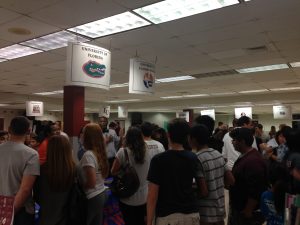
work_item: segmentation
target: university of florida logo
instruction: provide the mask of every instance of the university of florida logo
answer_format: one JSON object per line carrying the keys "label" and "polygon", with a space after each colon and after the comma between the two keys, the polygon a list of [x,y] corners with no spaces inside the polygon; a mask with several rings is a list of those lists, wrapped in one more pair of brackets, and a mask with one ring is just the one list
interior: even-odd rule
{"label": "university of florida logo", "polygon": [[105,74],[106,66],[102,64],[96,63],[98,62],[92,61],[90,60],[82,66],[83,71],[89,76],[95,78],[100,78],[104,76]]}
{"label": "university of florida logo", "polygon": [[150,72],[146,72],[144,75],[144,77],[143,82],[145,87],[148,88],[152,87],[153,86],[154,78],[153,74]]}

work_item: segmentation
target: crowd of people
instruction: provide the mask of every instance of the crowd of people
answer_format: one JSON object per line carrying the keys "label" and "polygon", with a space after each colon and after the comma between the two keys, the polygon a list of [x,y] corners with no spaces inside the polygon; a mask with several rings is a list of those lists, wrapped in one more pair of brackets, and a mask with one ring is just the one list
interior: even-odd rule
{"label": "crowd of people", "polygon": [[[113,177],[121,172],[128,160],[137,173],[140,185],[135,193],[128,197],[119,199],[119,205],[126,225],[200,225],[224,225],[227,212],[228,215],[227,225],[259,225],[266,221],[268,225],[284,225],[285,193],[298,194],[300,190],[300,131],[283,124],[276,133],[274,126],[267,135],[261,124],[254,125],[249,117],[245,116],[233,120],[233,126],[229,127],[220,122],[215,130],[215,120],[208,116],[198,116],[191,127],[184,119],[173,119],[168,124],[167,131],[154,124],[147,122],[129,127],[126,133],[113,121],[109,123],[107,117],[100,117],[98,123],[89,123],[82,128],[78,136],[78,149],[72,149],[68,135],[62,132],[60,122],[50,122],[37,134],[30,132],[30,124],[28,119],[22,116],[13,118],[7,131],[0,131],[0,196],[14,196],[14,225],[34,225],[35,201],[39,206],[39,225],[70,225],[68,208],[74,182],[78,182],[84,191],[87,200],[84,209],[86,216],[85,225],[103,225],[103,210],[108,197],[106,182],[106,178]],[[225,192],[229,192],[229,210],[226,212]]]}

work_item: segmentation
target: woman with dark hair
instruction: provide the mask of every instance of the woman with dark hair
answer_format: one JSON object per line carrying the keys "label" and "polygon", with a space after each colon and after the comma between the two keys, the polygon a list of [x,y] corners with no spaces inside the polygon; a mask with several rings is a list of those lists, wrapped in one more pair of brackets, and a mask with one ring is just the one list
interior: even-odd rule
{"label": "woman with dark hair", "polygon": [[76,170],[74,161],[72,155],[72,149],[70,143],[65,137],[58,135],[50,138],[48,142],[47,149],[47,162],[41,166],[40,176],[37,181],[36,186],[34,193],[36,199],[40,206],[39,219],[40,217],[39,224],[42,225],[63,225],[67,224],[67,211],[68,199],[71,188],[74,181],[75,173]]}
{"label": "woman with dark hair", "polygon": [[80,166],[82,170],[83,183],[83,187],[85,191],[88,200],[87,205],[87,225],[103,225],[103,210],[105,202],[107,198],[106,189],[104,185],[104,180],[108,175],[109,171],[109,167],[106,152],[105,143],[102,131],[99,125],[94,123],[89,123],[84,127],[83,132],[83,144],[85,152],[80,161]]}
{"label": "woman with dark hair", "polygon": [[125,139],[125,147],[120,149],[117,153],[116,158],[113,164],[111,172],[114,176],[120,171],[121,167],[125,166],[126,160],[125,151],[127,151],[130,164],[134,167],[137,173],[139,178],[140,184],[139,188],[136,193],[129,197],[120,199],[120,207],[124,217],[125,225],[145,225],[146,209],[146,203],[148,191],[148,187],[147,176],[150,164],[153,154],[150,150],[147,150],[146,145],[143,138],[142,133],[140,129],[136,127],[131,127],[127,132]]}
{"label": "woman with dark hair", "polygon": [[165,150],[168,150],[169,148],[169,146],[167,134],[165,130],[163,128],[159,127],[157,128],[155,128],[152,133],[152,139],[153,139],[159,142],[164,146]]}

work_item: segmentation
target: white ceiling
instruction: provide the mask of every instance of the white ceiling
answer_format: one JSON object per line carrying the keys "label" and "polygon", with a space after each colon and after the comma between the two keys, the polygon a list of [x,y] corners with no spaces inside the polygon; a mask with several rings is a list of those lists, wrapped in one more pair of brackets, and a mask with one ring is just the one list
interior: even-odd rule
{"label": "white ceiling", "polygon": [[[160,78],[183,75],[190,75],[291,62],[300,62],[300,0],[253,0],[247,2],[169,22],[137,29],[97,39],[89,43],[111,49],[112,55],[112,65],[111,84],[116,84],[128,82],[129,72],[129,59],[137,54],[144,59],[152,61],[157,60],[157,73],[156,78]],[[244,105],[252,105],[254,113],[272,113],[272,104],[287,104],[292,106],[293,112],[300,113],[300,89],[292,91],[271,91],[263,93],[240,94],[236,92],[251,90],[293,87],[300,87],[300,67],[279,70],[244,74],[235,74],[219,76],[204,76],[193,80],[156,84],[156,90],[154,95],[137,95],[128,93],[128,87],[114,88],[109,91],[91,88],[86,88],[85,98],[87,111],[97,112],[100,105],[107,104],[103,101],[122,99],[139,99],[143,101],[132,103],[127,103],[129,111],[176,111],[186,108],[197,108],[214,107],[217,112],[232,113],[235,106]],[[1,0],[0,5],[0,48],[78,25],[110,16],[156,2],[157,0],[45,0]],[[10,103],[7,108],[24,109],[26,100],[43,100],[47,110],[63,109],[62,103],[63,95],[57,95],[44,97],[32,94],[36,92],[54,91],[63,89],[66,63],[66,48],[58,49],[0,63],[0,103]],[[183,95],[184,94],[210,94],[208,97],[189,98],[169,100],[159,98],[165,96]],[[9,28],[23,28],[32,32],[27,35],[19,35],[9,32]],[[231,95],[213,95],[217,93],[227,93],[235,92]],[[265,46],[263,50],[250,50],[248,49]],[[111,104],[113,110],[117,108],[117,104]]]}

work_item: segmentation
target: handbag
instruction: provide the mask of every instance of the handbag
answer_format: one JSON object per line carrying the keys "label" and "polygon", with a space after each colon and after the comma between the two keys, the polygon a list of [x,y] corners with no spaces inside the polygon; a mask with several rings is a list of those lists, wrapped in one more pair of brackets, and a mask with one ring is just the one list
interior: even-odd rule
{"label": "handbag", "polygon": [[14,212],[14,197],[2,196],[0,196],[0,224],[3,225],[11,225],[13,224]]}
{"label": "handbag", "polygon": [[125,166],[122,167],[117,175],[113,177],[113,181],[111,185],[111,190],[113,194],[117,197],[122,198],[127,198],[133,195],[138,189],[140,185],[140,182],[136,171],[134,167],[130,164],[127,150],[125,147],[124,151],[126,160]]}

